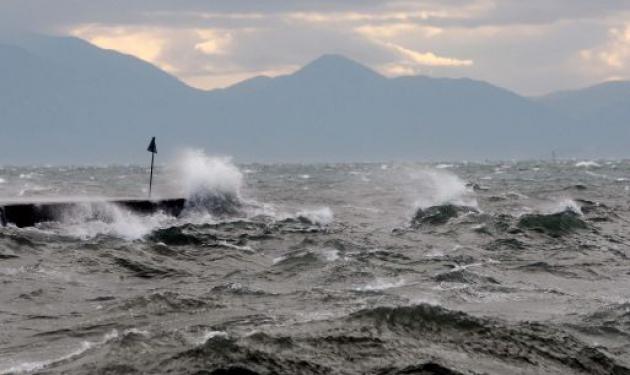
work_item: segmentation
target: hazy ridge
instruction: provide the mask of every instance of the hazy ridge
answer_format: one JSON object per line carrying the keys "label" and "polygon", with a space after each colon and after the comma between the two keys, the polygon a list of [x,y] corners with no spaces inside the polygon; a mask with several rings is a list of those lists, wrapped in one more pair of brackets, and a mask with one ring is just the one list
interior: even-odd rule
{"label": "hazy ridge", "polygon": [[98,48],[77,38],[30,35],[0,39],[0,158],[3,163],[61,163],[136,162],[145,158],[143,146],[151,135],[158,136],[162,152],[169,153],[183,146],[195,146],[246,161],[308,161],[484,159],[549,158],[553,149],[561,157],[593,156],[622,157],[627,155],[625,144],[630,118],[630,83],[609,83],[582,90],[554,94],[541,98],[527,98],[484,82],[467,79],[447,79],[418,76],[389,79],[349,59],[336,55],[325,55],[290,75],[273,78],[255,78],[222,90],[204,91],[191,88],[159,69],[134,57]]}

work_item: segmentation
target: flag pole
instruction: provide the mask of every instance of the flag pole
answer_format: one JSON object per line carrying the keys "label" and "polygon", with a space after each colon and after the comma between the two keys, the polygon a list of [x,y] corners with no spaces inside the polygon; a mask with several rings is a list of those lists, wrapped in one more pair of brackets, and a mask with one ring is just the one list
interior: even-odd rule
{"label": "flag pole", "polygon": [[151,198],[152,186],[154,163],[155,154],[157,153],[157,149],[155,139],[153,136],[147,150],[148,151],[152,153],[151,162],[150,172],[149,189],[148,193],[149,197],[149,199]]}
{"label": "flag pole", "polygon": [[149,189],[149,199],[151,198],[152,186],[153,173],[154,163],[154,153],[152,153],[151,162],[150,174]]}

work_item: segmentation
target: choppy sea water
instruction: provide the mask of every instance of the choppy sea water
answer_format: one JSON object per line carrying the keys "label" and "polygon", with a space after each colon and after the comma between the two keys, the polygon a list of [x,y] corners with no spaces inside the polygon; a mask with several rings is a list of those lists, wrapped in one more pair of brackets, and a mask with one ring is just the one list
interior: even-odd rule
{"label": "choppy sea water", "polygon": [[[196,156],[181,165],[158,168],[155,190],[158,197],[187,196],[199,204],[177,220],[160,214],[143,217],[106,204],[84,204],[55,221],[31,228],[0,227],[0,374],[455,374],[630,374],[630,206],[630,162],[543,162],[426,164],[246,165],[235,167],[226,161]],[[61,197],[145,197],[148,170],[141,167],[76,167],[20,168],[0,167],[0,198],[34,200]]]}

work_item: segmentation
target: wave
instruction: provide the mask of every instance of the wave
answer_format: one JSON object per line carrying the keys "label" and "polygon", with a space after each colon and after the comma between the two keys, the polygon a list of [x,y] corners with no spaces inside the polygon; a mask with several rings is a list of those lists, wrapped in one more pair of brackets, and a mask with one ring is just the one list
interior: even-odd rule
{"label": "wave", "polygon": [[558,237],[580,230],[588,229],[588,224],[582,219],[580,214],[569,208],[559,212],[548,214],[539,213],[527,214],[522,215],[519,219],[517,225],[520,228],[545,234],[554,237]]}
{"label": "wave", "polygon": [[15,374],[28,373],[45,369],[68,361],[80,356],[90,350],[103,345],[119,337],[119,334],[117,330],[112,330],[111,332],[103,336],[102,340],[94,341],[82,341],[79,347],[65,355],[57,358],[45,360],[26,362],[12,365],[6,368],[0,368],[0,374]]}
{"label": "wave", "polygon": [[547,205],[542,208],[543,213],[549,214],[560,213],[566,211],[571,211],[578,215],[582,216],[583,214],[581,206],[575,199],[566,198],[554,202]]}
{"label": "wave", "polygon": [[[420,304],[410,306],[378,307],[361,310],[350,315],[346,320],[348,325],[373,326],[380,337],[394,336],[399,343],[409,339],[414,347],[421,346],[425,343],[432,347],[445,346],[451,348],[457,347],[468,354],[473,351],[478,363],[483,363],[483,357],[490,358],[513,366],[524,373],[538,373],[541,368],[554,369],[554,373],[569,373],[580,372],[596,374],[628,374],[630,370],[619,363],[606,352],[592,347],[561,330],[538,323],[525,322],[514,325],[493,319],[476,317],[465,313],[427,304]],[[382,334],[384,330],[390,331],[387,335]],[[450,360],[455,358],[449,355]]]}
{"label": "wave", "polygon": [[241,193],[243,185],[243,174],[232,162],[229,158],[208,157],[200,150],[187,150],[181,154],[174,166],[186,200],[184,216],[191,215],[208,214],[216,217],[235,216],[243,215],[244,203]]}
{"label": "wave", "polygon": [[143,238],[155,228],[174,221],[173,217],[160,212],[152,215],[140,215],[116,204],[102,201],[104,202],[94,202],[78,203],[69,208],[65,209],[59,213],[60,225],[58,229],[60,234],[86,239],[94,238],[100,235],[111,235],[130,240],[135,240]]}
{"label": "wave", "polygon": [[323,226],[328,225],[332,223],[334,219],[334,215],[332,210],[328,207],[317,208],[319,209],[308,210],[304,210],[300,211],[296,214],[296,218],[304,223]]}
{"label": "wave", "polygon": [[575,167],[578,167],[591,168],[589,167],[598,168],[602,166],[598,163],[594,161],[580,161],[575,164]]}
{"label": "wave", "polygon": [[[132,241],[146,239],[173,245],[201,245],[207,238],[207,233],[198,238],[199,233],[188,233],[182,228],[189,224],[196,225],[228,223],[237,220],[258,219],[266,224],[277,223],[277,227],[286,231],[303,232],[316,231],[331,224],[334,220],[333,211],[328,207],[298,210],[295,214],[277,214],[273,206],[259,203],[254,200],[244,198],[242,191],[244,184],[243,173],[227,158],[208,157],[201,151],[185,151],[171,167],[177,178],[179,188],[185,199],[184,207],[180,215],[176,217],[164,212],[147,215],[132,211],[120,205],[103,200],[94,202],[78,202],[55,213],[56,221],[40,224],[38,228],[50,234],[74,237],[83,240],[93,239],[102,236],[112,236]],[[211,242],[217,242],[217,238],[210,238]],[[235,244],[227,243],[228,248]]]}
{"label": "wave", "polygon": [[465,269],[459,268],[447,272],[441,273],[433,277],[434,280],[440,282],[458,283],[469,284],[492,284],[496,285],[500,284],[497,280],[492,277],[479,275]]}
{"label": "wave", "polygon": [[136,277],[145,278],[160,278],[176,276],[183,276],[188,275],[188,273],[160,265],[155,264],[147,259],[135,260],[124,257],[114,257],[114,264],[122,268]]}
{"label": "wave", "polygon": [[480,212],[476,209],[469,206],[460,206],[452,204],[445,204],[443,205],[433,206],[425,208],[418,208],[411,222],[412,226],[417,227],[428,225],[441,225],[446,224],[449,220],[457,217],[463,214],[478,213]]}
{"label": "wave", "polygon": [[274,266],[281,268],[285,271],[289,272],[302,271],[312,267],[319,266],[324,262],[327,262],[331,255],[322,254],[308,250],[306,251],[298,250],[274,259],[273,262]]}
{"label": "wave", "polygon": [[173,246],[199,245],[203,244],[203,240],[198,233],[191,234],[186,231],[187,224],[186,226],[174,226],[166,228],[155,229],[147,238],[155,242]]}
{"label": "wave", "polygon": [[353,289],[359,291],[369,291],[367,292],[375,291],[379,291],[388,289],[397,288],[405,285],[406,284],[405,280],[401,278],[395,279],[390,279],[376,278],[375,280],[363,286],[357,287]]}
{"label": "wave", "polygon": [[185,311],[189,312],[215,306],[211,303],[192,297],[187,296],[171,291],[157,292],[145,295],[134,297],[125,301],[118,305],[112,306],[112,309],[127,311],[131,310],[138,311],[149,311],[156,314],[160,314]]}
{"label": "wave", "polygon": [[448,204],[478,208],[478,203],[474,195],[474,190],[464,181],[454,174],[444,170],[423,170],[413,172],[409,175],[416,188],[417,195],[415,202],[416,208],[425,208]]}
{"label": "wave", "polygon": [[609,336],[611,333],[630,337],[630,303],[626,302],[624,303],[617,303],[605,306],[583,317],[583,325],[580,325],[576,328]]}
{"label": "wave", "polygon": [[211,330],[203,332],[199,337],[194,338],[191,340],[194,345],[202,345],[209,340],[215,337],[219,337],[224,339],[228,339],[229,337],[228,333],[224,331]]}

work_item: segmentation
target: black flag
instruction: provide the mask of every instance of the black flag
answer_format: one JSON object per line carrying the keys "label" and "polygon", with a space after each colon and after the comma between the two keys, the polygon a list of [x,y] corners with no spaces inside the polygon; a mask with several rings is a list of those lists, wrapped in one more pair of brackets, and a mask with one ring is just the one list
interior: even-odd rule
{"label": "black flag", "polygon": [[152,139],[148,147],[147,151],[154,153],[157,153],[157,148],[155,140],[155,137],[152,137]]}
{"label": "black flag", "polygon": [[151,198],[152,186],[153,173],[154,165],[154,159],[155,155],[157,152],[157,148],[155,140],[155,137],[152,137],[151,141],[147,149],[147,151],[151,152],[152,153],[151,164],[150,174],[149,189],[149,198]]}

